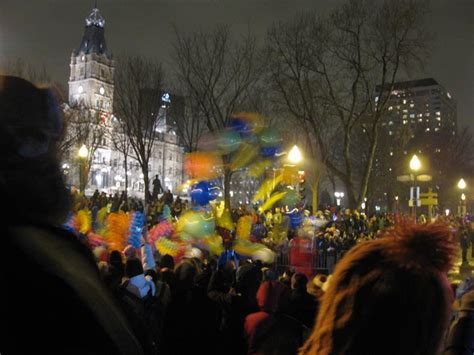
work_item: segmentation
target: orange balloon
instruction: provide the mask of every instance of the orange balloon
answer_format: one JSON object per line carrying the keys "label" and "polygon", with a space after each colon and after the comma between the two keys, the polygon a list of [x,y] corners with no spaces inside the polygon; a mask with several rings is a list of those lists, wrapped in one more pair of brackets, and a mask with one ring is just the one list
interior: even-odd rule
{"label": "orange balloon", "polygon": [[222,166],[222,162],[219,156],[210,153],[202,152],[194,152],[186,154],[184,161],[184,168],[186,173],[190,179],[205,180],[210,180],[215,178],[218,176],[220,167]]}

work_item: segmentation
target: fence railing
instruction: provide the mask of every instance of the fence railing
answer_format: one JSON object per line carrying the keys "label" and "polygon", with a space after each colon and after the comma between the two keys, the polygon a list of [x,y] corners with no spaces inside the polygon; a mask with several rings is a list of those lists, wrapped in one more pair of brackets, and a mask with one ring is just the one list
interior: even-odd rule
{"label": "fence railing", "polygon": [[322,249],[312,248],[306,251],[305,262],[301,264],[301,260],[292,260],[292,247],[287,248],[282,248],[277,252],[276,265],[277,270],[280,274],[287,270],[297,271],[301,271],[306,273],[310,272],[312,276],[313,276],[319,273],[332,274],[337,263],[348,250],[337,250],[331,247]]}

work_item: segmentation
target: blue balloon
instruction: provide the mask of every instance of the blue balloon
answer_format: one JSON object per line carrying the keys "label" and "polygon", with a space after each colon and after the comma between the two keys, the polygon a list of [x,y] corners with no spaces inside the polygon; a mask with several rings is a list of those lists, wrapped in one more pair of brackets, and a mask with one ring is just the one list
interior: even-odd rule
{"label": "blue balloon", "polygon": [[295,212],[297,213],[293,213],[289,214],[290,222],[290,226],[293,228],[298,228],[301,224],[303,219],[302,217],[302,213],[300,212]]}
{"label": "blue balloon", "polygon": [[206,181],[200,181],[200,182],[192,186],[191,192],[190,194],[192,201],[193,201],[202,206],[208,204],[209,202],[217,197],[215,193],[216,189],[211,187],[211,185]]}
{"label": "blue balloon", "polygon": [[261,147],[260,153],[262,157],[269,158],[274,157],[279,151],[279,146],[274,146],[270,147]]}
{"label": "blue balloon", "polygon": [[252,132],[252,128],[248,121],[240,118],[235,117],[231,119],[230,123],[230,127],[231,127],[236,131],[244,136],[249,134]]}

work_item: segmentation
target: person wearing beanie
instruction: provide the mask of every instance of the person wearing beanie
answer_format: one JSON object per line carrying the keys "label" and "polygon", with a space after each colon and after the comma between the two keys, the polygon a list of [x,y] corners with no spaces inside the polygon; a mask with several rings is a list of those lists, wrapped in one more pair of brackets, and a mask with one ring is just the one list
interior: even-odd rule
{"label": "person wearing beanie", "polygon": [[[9,251],[0,258],[0,284],[16,286],[12,288],[5,288],[0,294],[0,322],[3,328],[0,353],[21,354],[32,353],[31,346],[34,353],[64,354],[73,353],[142,354],[142,348],[125,316],[101,280],[92,252],[78,240],[76,236],[63,228],[70,206],[70,194],[65,185],[61,168],[58,148],[63,132],[63,125],[60,109],[51,90],[38,88],[26,80],[10,76],[0,76],[0,194],[5,201],[9,201],[9,208],[2,212],[2,248]],[[27,282],[17,282],[25,279],[28,274]]]}
{"label": "person wearing beanie", "polygon": [[351,249],[338,263],[328,288],[323,297],[314,330],[309,338],[300,350],[300,354],[336,355],[341,354],[382,354],[386,355],[429,354],[439,354],[443,351],[444,341],[451,316],[452,292],[446,273],[451,269],[456,252],[456,245],[449,226],[440,223],[423,225],[405,224],[387,230],[381,238],[360,243]]}

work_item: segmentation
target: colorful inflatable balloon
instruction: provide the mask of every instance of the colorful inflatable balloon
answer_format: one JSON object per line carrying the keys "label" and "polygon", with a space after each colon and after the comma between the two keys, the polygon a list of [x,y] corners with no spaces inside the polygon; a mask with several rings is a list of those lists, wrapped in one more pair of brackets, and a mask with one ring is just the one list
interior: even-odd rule
{"label": "colorful inflatable balloon", "polygon": [[222,165],[222,162],[219,156],[215,154],[206,152],[194,152],[186,154],[184,161],[184,169],[186,173],[190,179],[206,180],[210,180],[216,178],[219,174],[219,170]]}
{"label": "colorful inflatable balloon", "polygon": [[218,142],[218,146],[221,151],[225,154],[227,154],[235,151],[239,148],[242,141],[240,134],[237,131],[233,130],[227,130],[223,132],[222,132],[219,138]]}
{"label": "colorful inflatable balloon", "polygon": [[212,200],[214,200],[217,196],[216,192],[217,188],[211,186],[209,182],[205,181],[200,181],[200,182],[192,186],[190,194],[192,200],[201,206],[208,204]]}
{"label": "colorful inflatable balloon", "polygon": [[182,215],[179,220],[177,224],[177,232],[183,240],[188,240],[194,238],[203,238],[207,236],[214,235],[215,231],[215,222],[213,217],[205,212],[190,211]]}

